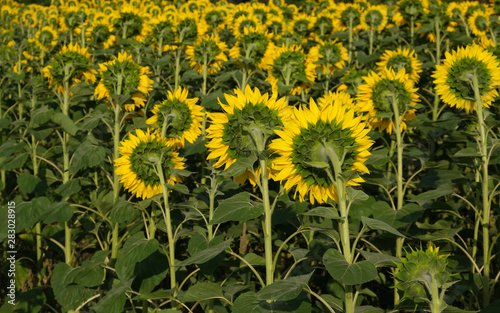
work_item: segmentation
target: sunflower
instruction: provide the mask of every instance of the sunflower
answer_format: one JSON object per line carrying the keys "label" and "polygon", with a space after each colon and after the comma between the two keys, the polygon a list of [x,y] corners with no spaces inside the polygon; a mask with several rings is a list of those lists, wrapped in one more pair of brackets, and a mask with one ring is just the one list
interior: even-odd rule
{"label": "sunflower", "polygon": [[334,26],[333,17],[331,14],[325,13],[320,13],[316,18],[314,22],[313,28],[314,32],[322,38],[326,36],[329,36],[333,34],[334,30]]}
{"label": "sunflower", "polygon": [[325,41],[320,40],[318,45],[311,48],[310,53],[319,56],[317,57],[316,68],[321,69],[323,74],[330,73],[328,74],[333,74],[335,69],[339,69],[343,68],[348,60],[348,54],[347,50],[341,43],[334,41]]}
{"label": "sunflower", "polygon": [[59,36],[56,30],[51,26],[45,26],[38,30],[35,34],[34,39],[33,39],[40,49],[47,51],[52,49],[57,45]]}
{"label": "sunflower", "polygon": [[203,120],[203,107],[196,105],[198,98],[188,98],[188,90],[180,87],[173,93],[168,91],[167,99],[161,103],[154,106],[151,111],[154,115],[146,121],[147,124],[156,125],[161,131],[163,127],[168,127],[164,130],[165,135],[168,139],[168,145],[177,148],[183,148],[186,140],[192,144],[201,134],[201,123]]}
{"label": "sunflower", "polygon": [[203,12],[203,17],[202,17],[210,28],[210,30],[219,32],[225,27],[228,14],[227,9],[223,7],[219,7],[215,8],[209,9]]}
{"label": "sunflower", "polygon": [[352,31],[356,33],[359,29],[361,20],[360,19],[362,10],[359,4],[351,4],[339,3],[335,16],[336,28],[341,31],[348,30],[351,22],[352,24]]}
{"label": "sunflower", "polygon": [[475,96],[472,84],[472,77],[476,76],[478,83],[479,91],[484,107],[489,107],[490,105],[498,95],[496,88],[500,85],[500,74],[499,63],[496,57],[491,53],[474,44],[474,45],[459,48],[451,53],[446,52],[446,58],[442,61],[442,65],[437,65],[436,70],[433,75],[436,91],[443,101],[452,107],[463,109],[468,113],[475,110]]}
{"label": "sunflower", "polygon": [[120,176],[120,181],[126,189],[140,198],[147,199],[163,192],[162,191],[160,180],[155,170],[154,161],[156,159],[160,161],[166,182],[171,185],[182,180],[179,176],[172,175],[172,169],[185,169],[183,159],[179,157],[177,152],[168,147],[167,139],[161,137],[159,133],[149,129],[145,132],[139,129],[135,129],[136,135],[129,134],[129,139],[122,141],[119,150],[121,157],[114,161],[115,167],[115,173]]}
{"label": "sunflower", "polygon": [[304,13],[300,13],[295,15],[293,20],[290,26],[290,32],[293,32],[298,34],[303,37],[307,37],[313,30],[313,28],[316,22],[316,17]]}
{"label": "sunflower", "polygon": [[101,47],[107,49],[111,48],[115,43],[117,39],[114,33],[115,29],[113,25],[103,20],[99,21],[94,21],[90,27],[86,31],[86,36],[88,41],[94,45],[94,47]]}
{"label": "sunflower", "polygon": [[240,89],[235,89],[235,96],[224,94],[228,105],[220,104],[225,113],[207,113],[212,123],[207,130],[207,137],[209,140],[207,146],[210,152],[206,159],[218,159],[214,166],[228,168],[237,160],[254,156],[264,157],[268,155],[268,142],[276,137],[274,131],[280,129],[285,121],[290,118],[291,108],[287,106],[286,99],[284,98],[277,99],[276,93],[269,97],[268,93],[262,94],[256,87],[253,91],[248,84],[243,93]]}
{"label": "sunflower", "polygon": [[403,0],[398,3],[397,10],[397,12],[400,13],[403,19],[408,22],[412,20],[415,21],[419,19],[424,13],[424,6],[421,0]]}
{"label": "sunflower", "polygon": [[490,24],[490,14],[487,13],[480,10],[476,10],[468,19],[468,24],[473,34],[478,37],[485,36],[489,30]]}
{"label": "sunflower", "polygon": [[197,40],[198,38],[203,37],[208,30],[208,26],[204,19],[200,19],[197,14],[179,12],[176,21],[176,28],[178,43],[182,45],[191,44]]}
{"label": "sunflower", "polygon": [[281,35],[286,27],[283,17],[282,17],[271,15],[268,19],[266,25],[268,29],[269,32],[273,34],[273,37],[277,37],[277,36]]}
{"label": "sunflower", "polygon": [[161,46],[161,52],[172,50],[174,50],[178,47],[175,45],[176,39],[176,33],[174,19],[162,14],[152,18],[149,23],[150,27],[152,30],[151,34],[153,43],[155,48],[159,50]]}
{"label": "sunflower", "polygon": [[187,59],[190,60],[190,66],[200,74],[203,72],[204,66],[207,66],[207,70],[209,74],[213,74],[221,70],[223,62],[228,61],[228,59],[225,53],[228,49],[226,44],[220,40],[219,36],[211,35],[209,36],[205,36],[198,38],[194,44],[187,47],[186,50]]}
{"label": "sunflower", "polygon": [[[370,154],[369,149],[373,142],[367,135],[369,130],[359,117],[354,117],[354,111],[347,109],[341,98],[335,100],[331,99],[320,109],[312,98],[308,107],[293,108],[293,118],[285,123],[284,129],[275,131],[279,138],[272,141],[269,148],[279,155],[273,162],[273,168],[278,172],[274,180],[285,181],[284,188],[288,191],[295,187],[295,198],[298,194],[301,202],[309,195],[309,201],[313,204],[326,202],[330,199],[337,201],[337,191],[334,180],[336,175],[342,174],[329,171],[330,154],[336,155],[341,164],[343,173],[350,171],[369,173],[364,163]],[[347,185],[358,185],[364,180],[357,176],[348,180]]]}
{"label": "sunflower", "polygon": [[49,65],[42,69],[43,76],[48,79],[50,87],[54,86],[57,92],[64,93],[64,82],[69,80],[69,87],[81,81],[82,77],[84,77],[87,83],[95,83],[97,71],[92,66],[90,59],[91,55],[88,51],[88,48],[82,48],[77,44],[69,44],[68,46],[63,46],[61,50],[51,61]]}
{"label": "sunflower", "polygon": [[371,6],[362,13],[360,18],[361,24],[361,28],[367,31],[376,31],[381,32],[386,26],[388,22],[388,10],[386,5],[375,5]]}
{"label": "sunflower", "polygon": [[128,3],[124,3],[119,9],[119,13],[115,19],[113,19],[113,25],[117,31],[117,35],[124,39],[133,39],[140,42],[144,40],[150,30],[147,21],[150,17],[148,13]]}
{"label": "sunflower", "polygon": [[419,81],[420,76],[422,63],[418,59],[416,54],[414,50],[410,51],[407,47],[403,49],[399,48],[396,50],[386,50],[381,57],[381,61],[377,63],[378,69],[380,72],[386,69],[392,68],[395,72],[399,72],[403,67],[408,75],[409,74],[411,79],[416,83]]}
{"label": "sunflower", "polygon": [[393,107],[393,101],[397,101],[399,114],[401,121],[401,131],[407,127],[404,121],[415,118],[415,109],[412,109],[420,99],[416,93],[417,89],[413,87],[413,82],[403,67],[396,75],[392,68],[378,73],[372,72],[363,78],[366,83],[358,87],[359,93],[356,99],[359,107],[359,111],[365,113],[369,124],[372,129],[378,128],[381,132],[385,130],[391,135],[394,122],[392,117],[388,118],[380,115],[387,114],[394,114]]}
{"label": "sunflower", "polygon": [[244,33],[244,29],[247,28],[256,27],[261,24],[257,16],[252,15],[248,14],[250,15],[241,16],[237,18],[234,22],[231,27],[233,34],[236,38],[241,37]]}
{"label": "sunflower", "polygon": [[[268,78],[265,80],[270,82],[274,92],[277,92],[279,82],[291,87],[290,94],[295,95],[300,94],[303,89],[307,92],[307,89],[316,78],[315,63],[317,60],[317,56],[310,54],[305,54],[301,47],[297,45],[293,45],[288,47],[283,44],[282,46],[269,51],[264,57],[264,61],[269,74]],[[311,83],[307,82],[308,79]]]}
{"label": "sunflower", "polygon": [[[99,64],[99,70],[101,79],[95,90],[95,96],[99,99],[108,98],[116,94],[127,95],[132,95],[133,104],[125,104],[125,110],[132,111],[137,107],[143,107],[146,100],[145,95],[147,96],[152,89],[153,80],[148,77],[151,73],[147,67],[140,66],[131,58],[133,57],[125,52],[120,54],[111,61]],[[117,86],[121,86],[121,90],[119,91]]]}
{"label": "sunflower", "polygon": [[[240,36],[234,46],[230,49],[229,54],[230,58],[234,60],[244,57],[247,61],[251,60],[253,64],[258,66],[259,68],[264,69],[265,65],[263,58],[269,49],[273,49],[273,45],[271,41],[272,36],[268,32],[264,25],[257,26],[259,27],[246,28],[243,35]],[[240,61],[238,65],[242,65]]]}

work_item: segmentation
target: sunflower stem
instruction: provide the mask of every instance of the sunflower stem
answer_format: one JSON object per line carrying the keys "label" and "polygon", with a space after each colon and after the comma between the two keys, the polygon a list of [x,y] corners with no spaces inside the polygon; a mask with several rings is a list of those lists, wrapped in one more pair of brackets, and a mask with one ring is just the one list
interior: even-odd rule
{"label": "sunflower stem", "polygon": [[203,79],[202,90],[202,94],[205,95],[207,94],[207,87],[208,69],[208,57],[207,53],[204,53],[203,58],[203,68],[202,73]]}
{"label": "sunflower stem", "polygon": [[[349,220],[346,200],[345,182],[342,176],[342,162],[334,150],[325,144],[324,147],[333,168],[333,176],[330,169],[326,170],[331,173],[329,175],[334,179],[337,192],[337,203],[341,218],[339,223],[342,248],[342,252],[346,261],[351,265],[353,262],[353,255],[351,249],[349,226]],[[345,295],[345,313],[353,313],[355,307],[354,303],[352,285],[344,285]]]}
{"label": "sunflower stem", "polygon": [[[215,174],[215,170],[212,166],[211,185],[209,193],[209,224],[213,218],[215,205],[215,198],[217,190],[217,175]],[[212,223],[207,225],[208,237],[209,242],[213,239],[214,235],[213,231],[213,227]]]}
{"label": "sunflower stem", "polygon": [[349,17],[349,55],[349,66],[352,62],[353,44],[353,26],[354,18],[351,14]]}
{"label": "sunflower stem", "polygon": [[470,30],[468,24],[462,14],[460,12],[459,16],[466,31],[467,36],[470,37]]}
{"label": "sunflower stem", "polygon": [[266,285],[272,284],[274,280],[273,273],[272,231],[271,223],[272,221],[272,214],[269,197],[268,175],[267,166],[267,160],[264,158],[260,159],[261,177],[261,191],[263,200],[264,208],[264,234],[265,252],[266,274]]}
{"label": "sunflower stem", "polygon": [[[404,201],[403,176],[403,146],[401,130],[401,121],[402,117],[400,115],[399,108],[399,104],[396,96],[392,94],[392,102],[394,118],[394,129],[396,137],[397,159],[397,170],[396,174],[397,178],[397,205],[396,209],[400,211],[403,206]],[[403,243],[404,238],[396,238],[396,257],[401,259],[402,255]],[[399,304],[399,294],[396,288],[394,290],[394,305]],[[397,273],[397,267],[394,272]],[[396,279],[395,282],[396,285]]]}
{"label": "sunflower stem", "polygon": [[180,80],[180,69],[181,71],[180,62],[182,50],[182,46],[179,46],[177,50],[177,52],[175,56],[175,81],[174,90],[177,90],[178,86],[179,88]]}
{"label": "sunflower stem", "polygon": [[369,45],[369,55],[372,55],[373,51],[373,47],[374,35],[373,27],[370,27]]}
{"label": "sunflower stem", "polygon": [[483,108],[483,103],[479,88],[479,84],[477,74],[474,73],[472,80],[476,104],[476,112],[477,114],[479,131],[480,135],[479,146],[481,161],[482,178],[481,182],[483,213],[482,217],[483,245],[483,260],[484,264],[483,273],[483,307],[489,306],[490,301],[490,288],[489,284],[490,278],[490,256],[489,231],[490,211],[490,207],[488,183],[489,178],[488,169],[488,162],[487,139],[485,120]]}
{"label": "sunflower stem", "polygon": [[[169,251],[169,255],[168,262],[169,260],[170,282],[170,287],[174,292],[174,299],[177,294],[176,286],[175,259],[175,245],[173,233],[172,228],[172,224],[170,212],[168,191],[160,158],[156,162],[156,172],[159,178],[162,189],[164,203],[164,207],[162,207],[162,211],[164,218],[167,231],[168,243]],[[172,306],[174,309],[174,302],[172,302]]]}
{"label": "sunflower stem", "polygon": [[[115,103],[114,108],[114,115],[113,152],[113,160],[116,160],[120,157],[118,148],[120,144],[121,117],[121,109],[117,103]],[[117,258],[119,246],[119,223],[114,223],[113,227],[112,236],[112,240],[111,247],[112,245],[111,258],[111,264],[114,264]],[[119,174],[118,176],[114,170],[113,173],[113,198],[115,203],[118,199],[121,186],[119,180]],[[124,75],[118,75],[116,94],[121,95],[122,91],[122,87]]]}
{"label": "sunflower stem", "polygon": [[[441,61],[441,36],[440,25],[440,21],[438,17],[437,16],[434,20],[435,29],[436,37],[436,65],[440,65]],[[439,114],[439,106],[440,100],[439,96],[437,92],[435,92],[434,97],[434,102],[432,114],[432,120],[433,122],[437,121]]]}

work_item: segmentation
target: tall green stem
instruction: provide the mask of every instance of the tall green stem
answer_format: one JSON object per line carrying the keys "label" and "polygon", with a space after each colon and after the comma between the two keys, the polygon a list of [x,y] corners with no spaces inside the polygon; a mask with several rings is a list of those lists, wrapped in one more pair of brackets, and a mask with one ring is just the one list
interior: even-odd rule
{"label": "tall green stem", "polygon": [[[213,172],[214,170],[212,166],[211,187],[210,185],[209,196],[209,222],[213,219],[215,204],[215,198],[217,190],[217,175]],[[208,240],[210,241],[212,240],[214,236],[213,230],[213,226],[214,225],[210,224],[207,226],[208,236]]]}
{"label": "tall green stem", "polygon": [[[399,210],[403,207],[404,202],[403,173],[403,145],[401,129],[401,122],[402,118],[399,111],[399,104],[397,98],[393,94],[392,98],[392,102],[394,118],[394,130],[396,137],[397,159],[397,174],[396,172],[397,180],[397,205],[396,209]],[[401,258],[402,256],[403,242],[403,238],[398,237],[396,241],[396,257]],[[394,292],[394,305],[397,305],[399,302],[399,295],[397,290],[395,287]]]}
{"label": "tall green stem", "polygon": [[[63,158],[63,185],[69,181],[69,148],[68,150],[69,134],[63,130],[62,138]],[[70,94],[69,85],[70,73],[70,69],[67,65],[64,69],[65,73],[63,84],[64,88],[63,95],[63,100],[62,113],[68,117],[69,117],[69,108]],[[65,260],[66,264],[71,265],[72,258],[71,243],[71,238],[72,232],[67,221],[65,223]]]}
{"label": "tall green stem", "polygon": [[[120,144],[121,120],[121,109],[118,103],[114,103],[114,111],[115,119],[114,117],[113,150],[113,160],[119,159],[119,152],[118,148]],[[112,249],[111,258],[113,264],[115,262],[118,254],[119,244],[119,224],[115,222],[113,226],[112,239]],[[113,196],[114,202],[118,201],[120,189],[119,174],[118,176],[114,170],[113,173]],[[117,95],[121,95],[122,89],[123,80],[123,76],[121,73],[118,77],[116,93]]]}
{"label": "tall green stem", "polygon": [[354,18],[353,16],[349,16],[349,43],[348,41],[349,46],[348,61],[350,65],[352,62],[353,44],[353,24]]}
{"label": "tall green stem", "polygon": [[477,75],[478,74],[474,73],[472,80],[476,103],[476,111],[478,120],[478,124],[480,136],[479,147],[481,159],[482,181],[481,179],[482,201],[483,210],[482,213],[483,251],[484,268],[483,269],[483,306],[485,307],[489,305],[490,301],[490,288],[489,284],[490,280],[490,254],[489,231],[490,209],[488,182],[489,177],[488,170],[488,162],[487,139],[486,127],[484,119],[483,104],[481,95],[479,89],[479,85]]}
{"label": "tall green stem", "polygon": [[[437,16],[434,20],[435,31],[436,35],[436,65],[440,65],[441,61],[441,37],[440,24],[440,20]],[[440,101],[439,96],[435,91],[434,98],[434,102],[432,114],[432,121],[437,121],[439,114],[439,105]]]}
{"label": "tall green stem", "polygon": [[268,175],[267,168],[267,160],[264,158],[260,160],[261,176],[261,181],[262,193],[264,208],[264,235],[265,251],[266,273],[266,285],[272,284],[274,280],[272,267],[273,267],[272,237],[272,229],[271,224],[272,218],[272,214],[269,197]]}
{"label": "tall green stem", "polygon": [[169,198],[167,186],[164,175],[163,168],[161,163],[161,159],[156,161],[156,171],[159,178],[162,189],[164,204],[162,211],[164,218],[165,224],[167,231],[168,243],[169,251],[169,255],[168,262],[169,260],[170,282],[170,286],[173,291],[174,289],[174,298],[177,294],[176,287],[176,282],[175,259],[175,243],[173,234],[171,217],[170,213]]}
{"label": "tall green stem", "polygon": [[179,86],[180,82],[180,69],[181,71],[180,62],[182,50],[182,46],[179,46],[177,50],[177,52],[175,56],[175,89],[176,91]]}
{"label": "tall green stem", "polygon": [[[342,174],[342,162],[336,153],[332,148],[325,145],[325,149],[333,167],[333,175],[330,173],[330,178],[334,180],[337,191],[337,202],[340,215],[339,227],[343,254],[345,259],[349,264],[353,264],[353,255],[351,248],[349,226],[349,221],[346,196],[345,183]],[[345,293],[345,313],[353,313],[355,308],[353,296],[353,290],[351,285],[344,285]]]}

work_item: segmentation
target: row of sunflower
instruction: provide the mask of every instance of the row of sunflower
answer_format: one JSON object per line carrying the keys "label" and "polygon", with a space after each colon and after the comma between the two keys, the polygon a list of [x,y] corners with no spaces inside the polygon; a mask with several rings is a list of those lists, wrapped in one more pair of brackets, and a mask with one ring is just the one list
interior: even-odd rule
{"label": "row of sunflower", "polygon": [[497,295],[498,207],[498,110],[494,104],[500,80],[496,33],[498,29],[497,7],[473,1],[452,2],[405,0],[394,3],[308,1],[299,6],[282,2],[231,4],[224,1],[54,1],[47,7],[0,0],[0,73],[0,127],[2,131],[0,162],[3,201],[16,200],[16,239],[2,233],[3,244],[17,242],[19,253],[15,271],[19,296],[14,306],[6,302],[1,310],[76,312],[89,309],[98,312],[196,312],[345,312],[424,309],[435,313],[462,307],[470,311],[486,308]]}

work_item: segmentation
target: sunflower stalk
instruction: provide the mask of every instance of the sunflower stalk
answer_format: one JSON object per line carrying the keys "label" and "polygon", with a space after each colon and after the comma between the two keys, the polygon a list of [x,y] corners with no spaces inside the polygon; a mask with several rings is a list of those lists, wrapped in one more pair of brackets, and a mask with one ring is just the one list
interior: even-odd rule
{"label": "sunflower stalk", "polygon": [[489,305],[490,301],[490,250],[489,233],[490,207],[488,183],[489,178],[488,169],[487,130],[486,132],[485,117],[483,107],[483,103],[479,88],[479,84],[477,75],[475,72],[472,76],[472,85],[474,92],[476,104],[476,110],[478,121],[478,125],[480,136],[479,143],[479,147],[481,159],[481,165],[479,170],[482,170],[481,191],[482,189],[482,204],[483,208],[482,212],[483,250],[483,306],[485,307]]}
{"label": "sunflower stalk", "polygon": [[[440,65],[441,61],[441,38],[440,21],[439,17],[435,17],[434,19],[434,23],[436,36],[436,65]],[[440,104],[439,96],[437,92],[435,92],[434,95],[434,102],[432,114],[432,121],[437,121],[439,114],[439,102]]]}
{"label": "sunflower stalk", "polygon": [[[342,252],[346,260],[349,264],[353,264],[353,255],[351,249],[347,203],[345,185],[342,170],[342,165],[344,156],[340,159],[335,151],[325,143],[323,143],[324,148],[328,156],[331,166],[327,171],[328,174],[335,183],[337,191],[337,203],[340,214],[340,234],[342,246]],[[352,286],[350,285],[344,285],[345,293],[345,306],[344,313],[353,313],[355,309]]]}
{"label": "sunflower stalk", "polygon": [[[69,80],[71,76],[72,66],[71,64],[67,64],[64,68],[63,90],[63,94],[62,113],[68,117],[69,117],[69,105],[70,99]],[[68,148],[69,134],[63,130],[62,142],[63,154],[63,185],[69,181],[69,152]],[[65,255],[65,260],[66,264],[71,265],[72,254],[71,247],[71,239],[72,231],[69,225],[67,220],[64,224],[65,228],[65,243],[64,247]]]}
{"label": "sunflower stalk", "polygon": [[[394,118],[394,125],[396,138],[397,158],[397,170],[396,174],[397,178],[397,205],[396,209],[399,211],[403,207],[404,201],[403,173],[403,144],[401,131],[401,127],[402,117],[400,117],[399,104],[396,96],[392,94],[392,103]],[[404,238],[397,237],[396,242],[396,257],[401,259],[402,254]],[[396,288],[394,290],[394,305],[399,304],[399,294]],[[397,268],[394,270],[397,271]],[[396,285],[396,279],[395,282]]]}
{"label": "sunflower stalk", "polygon": [[352,62],[353,46],[353,27],[354,17],[351,13],[349,16],[349,43],[349,64],[353,63]]}
{"label": "sunflower stalk", "polygon": [[[118,148],[120,144],[121,117],[121,109],[119,105],[115,102],[114,111],[114,125],[113,142],[114,140],[113,149],[113,159],[116,160],[120,157]],[[116,261],[118,253],[119,245],[119,224],[115,222],[113,226],[112,237],[112,247],[111,260],[113,264]],[[119,175],[118,176],[114,170],[113,172],[113,198],[116,203],[117,199],[118,201],[120,188]],[[118,75],[117,80],[116,95],[121,95],[124,76],[122,72],[122,74]]]}
{"label": "sunflower stalk", "polygon": [[[173,297],[175,298],[177,294],[176,285],[175,260],[175,245],[173,233],[172,228],[172,224],[170,212],[169,199],[167,184],[166,185],[163,169],[161,162],[162,156],[156,159],[154,165],[156,173],[158,176],[162,189],[164,204],[163,206],[160,206],[164,217],[165,224],[167,231],[169,253],[168,262],[169,260],[170,283],[170,287],[174,292]],[[174,308],[174,302],[172,302],[172,308]]]}

